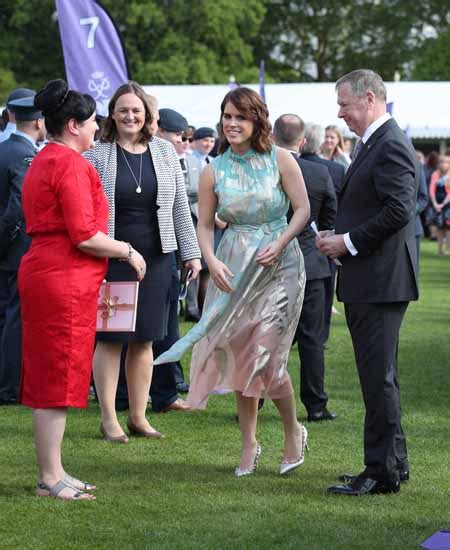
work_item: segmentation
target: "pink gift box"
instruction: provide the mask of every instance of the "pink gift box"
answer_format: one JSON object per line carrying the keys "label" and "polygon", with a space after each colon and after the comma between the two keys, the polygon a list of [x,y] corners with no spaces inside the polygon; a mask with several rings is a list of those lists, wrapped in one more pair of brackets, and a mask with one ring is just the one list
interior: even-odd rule
{"label": "pink gift box", "polygon": [[135,332],[137,306],[139,282],[104,282],[101,286],[98,300],[97,321],[96,330],[103,332]]}

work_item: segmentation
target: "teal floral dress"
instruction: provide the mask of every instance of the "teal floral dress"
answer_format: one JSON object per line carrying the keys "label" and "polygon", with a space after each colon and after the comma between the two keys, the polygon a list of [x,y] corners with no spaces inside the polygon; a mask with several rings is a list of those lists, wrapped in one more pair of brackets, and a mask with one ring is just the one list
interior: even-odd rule
{"label": "teal floral dress", "polygon": [[289,242],[275,266],[263,267],[255,261],[260,250],[276,239],[287,227],[286,216],[290,202],[282,187],[276,159],[276,147],[268,153],[261,154],[251,150],[241,156],[232,152],[231,148],[213,160],[218,216],[228,224],[216,253],[217,258],[227,265],[234,275],[231,284],[233,290],[230,294],[220,291],[211,280],[208,287],[202,318],[188,333],[155,361],[155,365],[178,360],[194,344],[190,373],[190,390],[187,401],[192,408],[205,409],[209,394],[239,391],[245,396],[277,399],[292,395],[293,389],[287,369],[287,360],[300,315],[306,279],[302,254],[296,238]]}

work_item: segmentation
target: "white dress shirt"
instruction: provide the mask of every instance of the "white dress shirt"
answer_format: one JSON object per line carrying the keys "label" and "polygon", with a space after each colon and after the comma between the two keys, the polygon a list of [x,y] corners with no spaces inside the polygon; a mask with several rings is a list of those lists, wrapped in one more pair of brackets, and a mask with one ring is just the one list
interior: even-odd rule
{"label": "white dress shirt", "polygon": [[11,134],[15,133],[16,129],[16,124],[9,122],[8,121],[7,125],[3,131],[0,135],[0,142],[7,140],[10,136]]}
{"label": "white dress shirt", "polygon": [[[366,144],[369,139],[373,134],[377,130],[386,122],[392,117],[389,113],[385,113],[371,124],[367,128],[364,133],[361,139],[362,143]],[[351,240],[348,232],[344,234],[344,242],[350,254],[354,256],[358,254],[358,251],[353,244]]]}

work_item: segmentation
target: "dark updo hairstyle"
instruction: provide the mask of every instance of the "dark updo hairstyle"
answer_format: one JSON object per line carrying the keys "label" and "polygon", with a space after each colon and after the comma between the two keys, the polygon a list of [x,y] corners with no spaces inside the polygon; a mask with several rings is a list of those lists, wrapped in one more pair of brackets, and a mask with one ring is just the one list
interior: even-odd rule
{"label": "dark updo hairstyle", "polygon": [[53,136],[61,136],[65,126],[70,119],[75,119],[79,124],[90,118],[96,109],[96,105],[95,101],[90,95],[71,90],[69,90],[67,83],[61,79],[56,79],[48,82],[43,90],[39,91],[34,98],[34,104],[43,114],[45,118],[45,123],[48,133]]}
{"label": "dark updo hairstyle", "polygon": [[271,126],[269,120],[269,113],[266,105],[259,95],[251,89],[244,87],[240,87],[227,93],[222,102],[219,132],[219,137],[220,141],[219,148],[219,154],[224,152],[228,149],[229,144],[223,132],[223,126],[222,121],[225,107],[228,103],[232,103],[235,108],[247,119],[252,121],[254,126],[253,133],[251,139],[251,147],[259,153],[266,153],[270,151],[272,146],[271,135]]}
{"label": "dark updo hairstyle", "polygon": [[108,107],[108,117],[106,118],[102,133],[101,141],[104,142],[114,143],[117,139],[117,128],[113,116],[116,103],[121,96],[127,94],[134,94],[142,101],[145,111],[145,122],[140,132],[138,142],[142,144],[147,144],[152,138],[151,124],[154,118],[153,107],[150,96],[148,96],[140,85],[133,81],[129,81],[129,82],[120,86],[116,91],[110,100]]}

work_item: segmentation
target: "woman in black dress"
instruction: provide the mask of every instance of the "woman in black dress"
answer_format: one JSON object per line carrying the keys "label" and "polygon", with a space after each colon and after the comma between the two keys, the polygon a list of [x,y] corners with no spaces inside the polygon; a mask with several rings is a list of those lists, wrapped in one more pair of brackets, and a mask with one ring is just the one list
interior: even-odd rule
{"label": "woman in black dress", "polygon": [[[98,342],[94,358],[94,379],[102,413],[101,431],[106,440],[126,443],[128,439],[118,421],[115,409],[115,400],[122,348],[126,342],[128,346],[125,366],[129,397],[129,415],[127,423],[130,434],[158,438],[163,435],[151,427],[145,416],[152,375],[152,341],[163,339],[166,335],[169,312],[172,252],[178,248],[185,267],[192,270],[194,279],[200,270],[200,252],[190,215],[183,176],[175,150],[171,144],[153,135],[157,113],[156,105],[152,105],[140,86],[131,82],[120,87],[111,99],[102,139],[86,156],[98,171],[108,199],[110,211],[109,234],[128,242],[143,255],[147,263],[147,275],[140,284],[135,332],[98,333]],[[106,280],[121,281],[136,279],[127,264],[111,260]]]}

